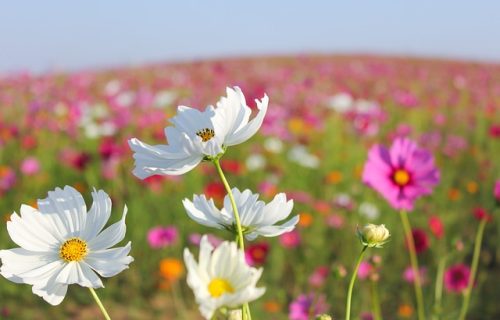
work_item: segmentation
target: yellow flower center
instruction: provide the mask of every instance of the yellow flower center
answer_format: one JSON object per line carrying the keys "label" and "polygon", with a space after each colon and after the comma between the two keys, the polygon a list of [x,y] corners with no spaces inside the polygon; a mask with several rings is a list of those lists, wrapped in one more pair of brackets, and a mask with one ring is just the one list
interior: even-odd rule
{"label": "yellow flower center", "polygon": [[215,136],[214,130],[213,129],[205,128],[197,132],[196,133],[197,136],[201,137],[202,141],[205,142],[209,141],[211,139]]}
{"label": "yellow flower center", "polygon": [[80,261],[87,255],[88,251],[86,242],[79,238],[71,238],[62,244],[60,248],[59,253],[60,258],[68,262],[76,261]]}
{"label": "yellow flower center", "polygon": [[404,186],[408,184],[410,180],[410,175],[406,170],[402,169],[397,169],[399,170],[396,170],[393,176],[393,178],[396,184],[400,186]]}
{"label": "yellow flower center", "polygon": [[233,293],[234,289],[228,281],[224,279],[219,278],[215,278],[209,283],[208,288],[208,290],[212,297],[217,298],[226,293]]}

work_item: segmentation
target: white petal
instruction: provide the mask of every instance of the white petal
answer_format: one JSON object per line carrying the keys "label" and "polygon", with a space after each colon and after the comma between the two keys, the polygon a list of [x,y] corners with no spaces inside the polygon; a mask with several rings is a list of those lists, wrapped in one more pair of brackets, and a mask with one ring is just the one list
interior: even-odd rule
{"label": "white petal", "polygon": [[267,237],[271,237],[280,235],[284,233],[292,231],[295,227],[299,220],[299,216],[295,216],[283,224],[282,225],[278,225],[266,226],[258,228],[253,232],[246,235],[248,240],[252,239],[252,241],[255,237],[254,233],[260,235]]}
{"label": "white petal", "polygon": [[67,285],[65,284],[56,283],[54,280],[55,276],[44,283],[37,284],[32,287],[32,292],[37,295],[43,298],[47,302],[52,305],[59,305],[65,297],[67,290]]}
{"label": "white petal", "polygon": [[98,191],[94,189],[92,193],[93,202],[89,212],[87,213],[86,224],[84,228],[81,232],[80,236],[83,240],[88,241],[96,236],[103,228],[107,222],[109,218],[111,213],[111,209],[112,205],[111,200],[107,193],[102,190]]}
{"label": "white petal", "polygon": [[292,210],[294,205],[293,200],[286,201],[286,195],[283,193],[279,193],[281,194],[276,195],[272,201],[265,206],[263,210],[262,215],[261,225],[272,225],[279,221],[280,221],[288,217]]}
{"label": "white petal", "polygon": [[32,272],[33,270],[37,270],[53,262],[58,260],[57,254],[51,253],[44,253],[34,252],[20,248],[13,248],[15,249],[4,250],[0,250],[0,258],[2,261],[2,265],[0,268],[0,274],[11,281],[18,283],[26,283],[23,279],[23,275],[28,272]]}
{"label": "white petal", "polygon": [[194,135],[198,131],[205,128],[213,129],[211,125],[210,118],[214,116],[214,111],[213,107],[207,107],[205,111],[202,112],[196,109],[184,106],[179,106],[177,110],[177,115],[170,119],[170,121],[179,131],[187,133],[189,135]]}
{"label": "white petal", "polygon": [[55,213],[61,220],[68,234],[61,234],[65,238],[79,236],[80,230],[85,226],[86,210],[86,206],[82,196],[77,190],[69,186],[65,186],[64,189],[57,188],[53,191],[49,191],[47,198],[38,200],[38,204],[40,212],[51,215]]}
{"label": "white petal", "polygon": [[129,145],[134,152],[135,166],[133,172],[138,178],[143,179],[156,174],[163,175],[180,175],[191,170],[199,164],[203,158],[203,154],[193,144],[186,136],[180,147],[174,148],[163,145],[151,146],[135,138],[129,140]]}
{"label": "white petal", "polygon": [[131,248],[131,243],[129,242],[126,246],[122,247],[105,250],[94,252],[89,253],[85,260],[88,265],[102,276],[105,277],[111,277],[119,273],[128,268],[128,264],[135,260],[130,256],[128,256]]}
{"label": "white petal", "polygon": [[46,252],[51,250],[57,243],[52,234],[53,233],[57,234],[57,231],[53,230],[54,232],[50,232],[44,228],[43,224],[39,226],[37,223],[39,219],[30,219],[28,218],[24,219],[20,217],[15,213],[11,215],[10,219],[7,223],[7,230],[12,240],[21,247],[28,250],[40,252]]}
{"label": "white petal", "polygon": [[113,246],[119,242],[122,241],[125,235],[126,229],[125,219],[127,214],[127,206],[125,206],[121,220],[115,223],[104,230],[98,235],[93,239],[88,242],[88,246],[90,251],[97,251],[101,250],[106,249]]}
{"label": "white petal", "polygon": [[224,228],[220,225],[224,222],[216,216],[220,216],[220,211],[214,206],[213,200],[207,201],[204,195],[200,196],[195,195],[193,199],[194,203],[187,199],[183,199],[183,205],[189,217],[200,224],[207,226],[216,228],[220,229]]}
{"label": "white petal", "polygon": [[245,98],[239,87],[235,87],[234,89],[230,88],[226,88],[227,97],[222,97],[217,104],[217,109],[215,110],[215,114],[212,121],[216,137],[222,137],[222,142],[227,141],[226,137],[231,136],[238,130],[247,124],[251,113],[251,109],[246,104]]}
{"label": "white petal", "polygon": [[256,99],[257,106],[259,110],[258,114],[246,125],[231,135],[226,137],[225,145],[228,146],[239,144],[247,140],[255,134],[261,126],[267,111],[268,103],[269,100],[266,94],[261,101]]}

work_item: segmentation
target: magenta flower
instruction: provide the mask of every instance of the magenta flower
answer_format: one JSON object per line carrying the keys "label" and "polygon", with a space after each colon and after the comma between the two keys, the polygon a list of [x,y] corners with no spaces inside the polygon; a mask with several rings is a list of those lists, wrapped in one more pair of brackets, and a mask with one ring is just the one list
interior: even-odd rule
{"label": "magenta flower", "polygon": [[270,250],[270,246],[269,243],[265,242],[256,242],[258,243],[250,244],[245,250],[245,258],[247,262],[250,266],[256,266],[263,265],[266,261]]}
{"label": "magenta flower", "polygon": [[493,194],[494,194],[494,198],[495,198],[497,202],[500,202],[500,179],[495,182],[495,184]]}
{"label": "magenta flower", "polygon": [[406,138],[397,138],[393,143],[390,150],[380,145],[376,145],[371,148],[368,155],[368,159],[364,167],[362,181],[377,191],[397,210],[413,210],[415,200],[421,196],[430,194],[433,188],[439,181],[439,170],[435,167],[433,156],[428,152],[418,147],[416,143]]}
{"label": "magenta flower", "polygon": [[[406,268],[403,274],[403,278],[406,282],[410,283],[414,283],[415,279],[415,274],[412,267],[410,266]],[[424,284],[427,282],[427,268],[423,267],[420,267],[419,270],[419,274],[421,283]]]}
{"label": "magenta flower", "polygon": [[171,226],[165,227],[159,226],[153,228],[149,230],[147,237],[149,245],[153,248],[157,249],[166,247],[172,245],[177,241],[178,237],[178,232],[175,226]]}
{"label": "magenta flower", "polygon": [[306,295],[302,294],[290,304],[289,309],[289,320],[306,320],[310,319],[316,315],[324,313],[328,310],[329,306],[326,302],[326,299],[324,295],[315,296],[314,294],[310,294]]}
{"label": "magenta flower", "polygon": [[444,275],[444,282],[446,289],[450,292],[461,293],[467,288],[470,276],[470,268],[463,264],[457,264],[452,266],[447,269]]}
{"label": "magenta flower", "polygon": [[301,241],[300,235],[298,231],[297,230],[293,230],[291,231],[283,234],[279,236],[279,241],[282,246],[286,248],[295,248],[300,245]]}

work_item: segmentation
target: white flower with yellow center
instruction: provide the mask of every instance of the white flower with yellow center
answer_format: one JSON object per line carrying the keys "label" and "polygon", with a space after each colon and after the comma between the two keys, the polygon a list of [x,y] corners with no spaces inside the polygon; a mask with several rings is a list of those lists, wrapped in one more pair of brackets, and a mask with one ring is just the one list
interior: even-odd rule
{"label": "white flower with yellow center", "polygon": [[[281,221],[288,217],[293,207],[293,200],[287,201],[285,193],[277,194],[270,203],[266,204],[262,201],[258,200],[259,194],[254,194],[248,189],[241,192],[235,187],[232,191],[239,214],[243,232],[248,240],[254,240],[258,235],[268,237],[277,236],[290,231],[294,229],[299,220],[297,215],[280,226],[275,224]],[[184,198],[183,203],[189,217],[200,224],[221,229],[236,231],[234,216],[229,196],[224,197],[224,207],[220,210],[216,208],[213,199],[207,200],[205,196],[194,195],[193,201]]]}
{"label": "white flower with yellow center", "polygon": [[204,159],[217,157],[223,153],[226,147],[239,144],[247,140],[255,134],[262,124],[268,105],[268,98],[266,94],[261,100],[256,100],[258,111],[257,115],[249,122],[251,110],[247,105],[244,95],[238,87],[227,88],[227,97],[223,97],[217,102],[216,108],[209,106],[203,111],[184,106],[179,106],[176,115],[169,121],[174,125],[165,128],[165,134],[169,145],[159,145],[151,146],[135,138],[129,139],[129,145],[134,152],[135,166],[133,172],[137,177],[144,179],[152,175],[181,175],[193,169]]}
{"label": "white flower with yellow center", "polygon": [[8,232],[12,240],[21,247],[7,250],[0,250],[1,267],[0,274],[13,282],[33,285],[32,291],[52,305],[59,305],[64,298],[69,284],[77,284],[81,286],[95,288],[104,287],[96,272],[103,277],[111,277],[126,269],[133,259],[129,254],[131,247],[130,241],[123,247],[109,249],[124,238],[126,230],[125,219],[127,210],[125,206],[121,220],[102,231],[110,216],[111,210],[111,201],[108,195],[102,190],[92,192],[93,203],[88,213],[83,197],[74,188],[67,186],[63,189],[58,188],[49,192],[47,198],[38,200],[38,210],[26,205],[21,205],[20,216],[14,212],[7,223]]}
{"label": "white flower with yellow center", "polygon": [[211,319],[215,312],[221,307],[236,308],[248,302],[255,300],[264,294],[266,288],[257,288],[256,284],[262,273],[262,269],[253,268],[247,265],[243,252],[237,249],[236,243],[232,242],[224,242],[215,248],[210,244],[206,235],[201,238],[199,258],[197,263],[188,248],[184,249],[184,258],[188,273],[187,278],[187,283],[193,291],[201,313],[206,319]]}

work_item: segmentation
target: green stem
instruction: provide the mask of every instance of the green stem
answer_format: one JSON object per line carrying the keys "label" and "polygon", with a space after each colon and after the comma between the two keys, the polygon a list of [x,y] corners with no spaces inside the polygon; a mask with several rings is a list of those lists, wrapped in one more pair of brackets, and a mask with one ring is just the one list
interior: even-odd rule
{"label": "green stem", "polygon": [[372,306],[372,310],[374,318],[374,320],[382,320],[381,310],[380,306],[380,302],[378,294],[378,290],[377,281],[371,281],[371,286]]}
{"label": "green stem", "polygon": [[111,319],[105,308],[97,295],[95,291],[92,287],[89,287],[89,289],[92,295],[100,309],[103,314],[105,319],[107,320],[111,320]]}
{"label": "green stem", "polygon": [[244,251],[244,241],[242,229],[238,209],[236,205],[232,191],[224,174],[220,165],[219,159],[214,159],[213,162],[216,167],[218,173],[223,183],[231,203],[232,208],[237,230],[237,240],[239,248]]}
{"label": "green stem", "polygon": [[416,296],[417,308],[418,320],[426,320],[425,315],[423,303],[423,295],[421,285],[420,273],[416,253],[415,245],[413,237],[409,220],[406,211],[402,210],[401,209],[400,214],[401,220],[402,222],[409,253],[411,266],[413,270],[414,276],[414,287]]}
{"label": "green stem", "polygon": [[469,280],[468,285],[464,293],[464,299],[460,313],[459,320],[464,320],[467,313],[468,308],[470,300],[471,291],[474,284],[475,278],[477,272],[479,259],[484,231],[487,221],[488,220],[484,219],[480,223],[476,236],[475,240],[473,256],[471,272]]}
{"label": "green stem", "polygon": [[352,294],[354,283],[356,279],[359,267],[362,261],[362,260],[364,253],[368,247],[369,246],[364,246],[359,256],[354,270],[350,280],[346,304],[346,315],[345,320],[350,320],[351,302],[352,298]]}
{"label": "green stem", "polygon": [[[240,219],[238,209],[236,205],[232,191],[222,169],[218,158],[213,160],[214,164],[225,188],[229,198],[233,211],[234,219],[236,224],[237,234],[236,240],[240,249],[244,252],[244,241],[242,228]],[[248,303],[245,303],[242,307],[242,314],[243,320],[251,320],[251,314],[250,309]]]}
{"label": "green stem", "polygon": [[442,310],[442,306],[441,304],[442,300],[444,271],[445,271],[447,256],[445,256],[440,259],[438,264],[437,271],[435,287],[435,295],[434,293],[435,301],[433,313],[433,320],[439,320],[441,315]]}

